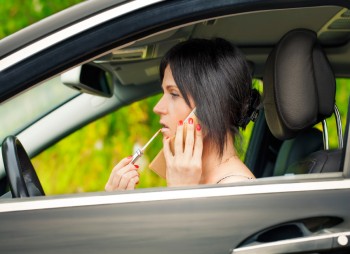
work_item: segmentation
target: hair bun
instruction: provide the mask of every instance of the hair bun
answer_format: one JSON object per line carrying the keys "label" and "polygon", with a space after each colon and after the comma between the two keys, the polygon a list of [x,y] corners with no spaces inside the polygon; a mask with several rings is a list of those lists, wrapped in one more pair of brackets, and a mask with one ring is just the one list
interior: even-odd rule
{"label": "hair bun", "polygon": [[258,90],[254,89],[252,89],[248,109],[246,115],[244,116],[243,117],[239,123],[239,127],[240,127],[243,129],[245,129],[249,122],[251,121],[255,122],[259,114],[260,107],[261,105],[260,94]]}

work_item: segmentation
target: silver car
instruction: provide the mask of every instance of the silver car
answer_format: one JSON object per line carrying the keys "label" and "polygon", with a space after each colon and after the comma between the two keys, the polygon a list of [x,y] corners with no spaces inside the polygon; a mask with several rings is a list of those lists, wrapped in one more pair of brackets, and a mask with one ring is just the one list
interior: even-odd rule
{"label": "silver car", "polygon": [[[61,12],[16,33],[0,41],[0,137],[2,153],[0,168],[0,253],[209,253],[350,253],[350,154],[348,105],[350,74],[350,0],[261,1],[257,0],[160,0],[106,1],[90,0]],[[161,92],[157,66],[165,52],[179,42],[193,38],[210,38],[221,37],[237,45],[244,53],[251,64],[253,77],[263,83],[263,106],[251,132],[245,158],[245,162],[258,179],[253,181],[230,184],[175,188],[159,187],[112,193],[98,192],[46,196],[30,159],[78,129],[131,103]],[[42,96],[48,102],[34,114],[27,114],[25,101],[34,106]],[[338,101],[339,93],[347,99]],[[336,140],[336,147],[329,144],[331,140]]]}

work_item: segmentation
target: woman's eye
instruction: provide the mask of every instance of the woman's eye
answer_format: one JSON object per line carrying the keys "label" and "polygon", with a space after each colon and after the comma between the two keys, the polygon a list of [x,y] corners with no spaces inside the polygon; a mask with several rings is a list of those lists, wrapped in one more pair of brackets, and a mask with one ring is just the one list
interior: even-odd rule
{"label": "woman's eye", "polygon": [[172,92],[170,94],[173,98],[178,97],[179,97],[179,94]]}

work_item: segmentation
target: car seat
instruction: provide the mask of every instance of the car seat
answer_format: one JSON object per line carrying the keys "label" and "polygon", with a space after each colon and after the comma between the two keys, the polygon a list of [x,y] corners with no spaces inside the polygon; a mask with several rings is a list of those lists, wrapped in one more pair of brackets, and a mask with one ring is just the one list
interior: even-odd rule
{"label": "car seat", "polygon": [[295,138],[291,139],[285,140],[282,144],[277,155],[277,156],[273,171],[273,176],[285,175],[286,174],[294,172],[289,168],[297,162],[314,152],[323,149],[323,138],[322,133],[319,129],[313,128],[308,128],[308,129],[298,134]]}
{"label": "car seat", "polygon": [[[341,150],[328,150],[328,138],[325,119],[331,116],[335,108],[335,78],[328,60],[319,43],[315,32],[304,29],[297,29],[287,33],[278,43],[270,54],[267,60],[263,79],[264,83],[264,91],[263,102],[267,124],[272,134],[277,138],[284,141],[278,153],[273,176],[291,173],[309,173],[338,171],[340,167]],[[323,132],[312,127],[319,122],[323,122]],[[338,131],[340,141],[342,133]]]}

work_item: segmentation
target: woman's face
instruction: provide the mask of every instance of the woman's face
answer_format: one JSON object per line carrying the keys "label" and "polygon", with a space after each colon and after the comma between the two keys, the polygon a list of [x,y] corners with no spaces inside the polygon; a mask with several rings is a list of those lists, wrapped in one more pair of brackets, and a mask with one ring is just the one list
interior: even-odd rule
{"label": "woman's face", "polygon": [[[159,101],[156,105],[153,110],[156,114],[160,115],[160,123],[163,127],[161,131],[165,137],[171,137],[175,136],[176,129],[178,124],[180,120],[182,121],[189,115],[192,110],[186,103],[175,82],[168,64],[164,72],[164,77],[162,83],[163,95]],[[189,98],[191,105],[194,109],[194,104],[191,97]]]}

